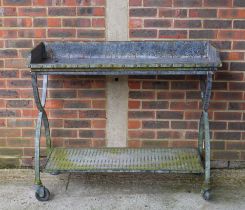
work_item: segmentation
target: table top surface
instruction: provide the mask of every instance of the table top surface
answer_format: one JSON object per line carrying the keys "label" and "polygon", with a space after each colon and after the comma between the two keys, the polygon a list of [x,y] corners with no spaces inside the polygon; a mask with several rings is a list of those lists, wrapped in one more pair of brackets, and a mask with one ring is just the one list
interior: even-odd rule
{"label": "table top surface", "polygon": [[51,71],[72,72],[76,68],[76,71],[95,71],[97,72],[105,70],[118,70],[145,71],[149,70],[168,71],[175,71],[180,69],[189,71],[192,70],[206,71],[221,66],[221,62],[217,51],[210,43],[202,41],[164,41],[162,42],[88,42],[84,43],[68,42],[63,42],[41,43],[32,50],[29,60],[29,66],[32,71]]}

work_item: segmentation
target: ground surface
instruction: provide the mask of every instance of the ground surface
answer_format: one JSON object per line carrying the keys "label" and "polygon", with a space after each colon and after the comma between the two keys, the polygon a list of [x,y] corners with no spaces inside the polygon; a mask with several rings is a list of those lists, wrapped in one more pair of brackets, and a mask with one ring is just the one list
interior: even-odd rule
{"label": "ground surface", "polygon": [[204,201],[200,195],[200,190],[202,183],[202,177],[194,175],[180,175],[176,176],[156,174],[83,174],[64,174],[56,176],[45,174],[42,175],[42,180],[44,184],[51,192],[51,200],[47,202],[38,202],[34,196],[33,179],[34,175],[32,170],[0,170],[0,209],[9,210],[15,209],[19,210],[26,209],[55,209],[64,210],[71,209],[112,210],[131,210],[152,209],[156,210],[165,209],[182,209],[194,210],[201,209],[230,209],[245,209],[245,170],[216,170],[212,171],[213,190],[213,199],[209,202]]}

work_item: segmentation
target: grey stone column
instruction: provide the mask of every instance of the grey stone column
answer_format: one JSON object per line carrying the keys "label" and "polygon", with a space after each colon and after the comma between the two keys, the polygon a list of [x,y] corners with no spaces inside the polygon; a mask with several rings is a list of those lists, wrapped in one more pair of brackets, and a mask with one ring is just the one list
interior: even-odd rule
{"label": "grey stone column", "polygon": [[[128,119],[127,115],[128,111],[128,76],[107,76],[107,123],[106,127],[107,147],[127,147],[127,135]],[[107,41],[128,41],[128,0],[107,0],[106,5],[106,35]]]}

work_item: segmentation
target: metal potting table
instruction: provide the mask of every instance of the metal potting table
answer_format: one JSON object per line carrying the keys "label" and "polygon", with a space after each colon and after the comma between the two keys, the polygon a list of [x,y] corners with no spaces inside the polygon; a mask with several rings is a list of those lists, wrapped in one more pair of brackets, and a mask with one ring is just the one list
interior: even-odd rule
{"label": "metal potting table", "polygon": [[[161,42],[97,42],[81,43],[67,42],[41,43],[31,51],[29,66],[31,70],[32,83],[35,102],[39,111],[35,133],[35,176],[36,198],[41,201],[48,201],[50,193],[47,188],[45,188],[40,179],[40,146],[41,126],[43,121],[45,130],[47,153],[47,159],[44,171],[51,173],[74,172],[142,172],[165,173],[186,173],[205,174],[205,178],[202,190],[202,195],[207,201],[210,197],[210,139],[208,113],[212,82],[212,75],[221,64],[219,56],[214,47],[207,42],[203,41],[163,41]],[[162,75],[199,75],[200,81],[202,104],[202,111],[199,125],[198,148],[89,148],[54,148],[51,143],[49,124],[46,112],[44,108],[46,97],[48,79],[48,75]],[[42,95],[40,99],[37,81],[37,75],[43,75]]]}

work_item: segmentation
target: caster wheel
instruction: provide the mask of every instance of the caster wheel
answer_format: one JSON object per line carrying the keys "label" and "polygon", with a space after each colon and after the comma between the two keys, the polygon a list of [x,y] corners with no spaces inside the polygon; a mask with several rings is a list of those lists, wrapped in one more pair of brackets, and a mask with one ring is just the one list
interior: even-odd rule
{"label": "caster wheel", "polygon": [[202,196],[204,200],[209,201],[211,196],[210,195],[210,190],[205,190],[202,192]]}
{"label": "caster wheel", "polygon": [[50,193],[48,189],[44,187],[44,195],[45,196],[41,197],[40,196],[36,191],[35,196],[38,201],[48,201],[50,196]]}
{"label": "caster wheel", "polygon": [[54,175],[59,175],[61,173],[57,171],[55,171],[49,174],[56,176]]}

